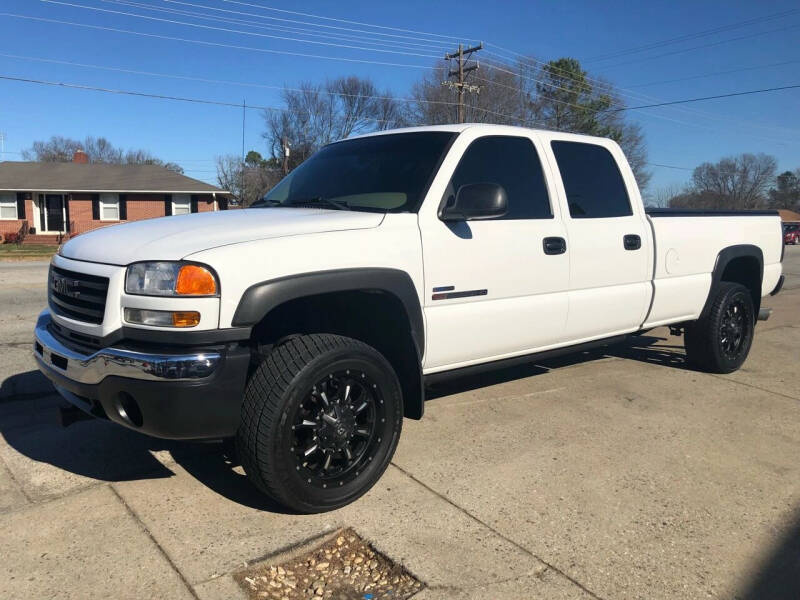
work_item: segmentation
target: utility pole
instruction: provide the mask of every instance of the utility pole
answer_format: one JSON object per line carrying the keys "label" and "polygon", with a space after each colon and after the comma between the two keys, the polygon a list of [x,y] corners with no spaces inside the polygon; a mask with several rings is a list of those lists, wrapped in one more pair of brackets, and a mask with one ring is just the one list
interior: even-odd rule
{"label": "utility pole", "polygon": [[283,136],[281,140],[283,158],[282,163],[283,174],[287,175],[289,171],[289,164],[290,148],[288,140],[286,136]]}
{"label": "utility pole", "polygon": [[[457,70],[448,70],[448,80],[442,82],[442,85],[457,89],[458,99],[458,123],[465,123],[465,111],[464,96],[465,92],[476,93],[480,92],[480,86],[465,83],[465,75],[470,72],[478,69],[479,65],[477,61],[472,64],[467,64],[473,53],[483,49],[482,41],[479,45],[464,49],[460,43],[456,52],[445,55],[444,59],[448,62],[456,58],[457,62]],[[449,81],[453,77],[457,77],[457,81]]]}
{"label": "utility pole", "polygon": [[240,208],[246,208],[245,203],[245,134],[246,112],[246,99],[243,99],[242,109],[242,138],[240,180]]}

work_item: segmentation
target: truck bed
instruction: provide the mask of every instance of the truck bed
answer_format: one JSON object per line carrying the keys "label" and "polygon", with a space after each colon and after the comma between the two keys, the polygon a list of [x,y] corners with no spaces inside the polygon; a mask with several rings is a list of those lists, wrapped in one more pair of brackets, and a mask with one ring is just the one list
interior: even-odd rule
{"label": "truck bed", "polygon": [[655,252],[653,280],[654,293],[652,306],[644,326],[652,327],[671,322],[696,319],[704,306],[712,281],[712,273],[721,248],[741,246],[756,246],[763,255],[763,271],[761,275],[761,295],[767,295],[775,286],[780,278],[782,249],[781,222],[776,210],[734,211],[726,210],[649,208],[645,210],[653,233]]}

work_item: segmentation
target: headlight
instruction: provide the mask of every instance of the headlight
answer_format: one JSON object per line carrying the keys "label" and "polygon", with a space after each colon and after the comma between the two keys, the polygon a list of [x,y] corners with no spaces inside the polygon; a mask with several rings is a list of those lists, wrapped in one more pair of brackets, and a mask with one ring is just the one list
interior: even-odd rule
{"label": "headlight", "polygon": [[125,287],[126,293],[139,295],[162,296],[216,296],[219,288],[215,276],[209,268],[200,265],[177,262],[145,262],[131,265],[127,268]]}

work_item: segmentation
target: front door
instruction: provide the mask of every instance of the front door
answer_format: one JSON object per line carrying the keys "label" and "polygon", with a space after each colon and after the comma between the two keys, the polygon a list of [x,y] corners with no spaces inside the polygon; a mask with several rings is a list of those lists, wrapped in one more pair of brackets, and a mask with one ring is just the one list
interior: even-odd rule
{"label": "front door", "polygon": [[[423,251],[425,290],[425,313],[427,325],[425,365],[427,373],[525,353],[556,344],[561,340],[567,316],[569,273],[569,255],[566,250],[567,236],[557,205],[551,204],[539,140],[532,136],[479,136],[479,131],[467,130],[455,142],[430,192],[437,200],[425,203],[419,217]],[[438,218],[438,200],[452,201],[462,185],[487,182],[501,185],[507,194],[508,212],[505,216],[484,220],[444,222]],[[564,243],[564,249],[547,250],[547,244]]]}
{"label": "front door", "polygon": [[65,207],[64,196],[61,194],[47,194],[39,196],[40,204],[40,210],[41,228],[43,232],[65,232]]}

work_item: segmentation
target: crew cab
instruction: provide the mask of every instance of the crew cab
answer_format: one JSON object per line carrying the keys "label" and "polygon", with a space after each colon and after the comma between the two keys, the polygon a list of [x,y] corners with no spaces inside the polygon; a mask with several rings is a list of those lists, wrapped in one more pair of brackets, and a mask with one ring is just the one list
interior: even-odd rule
{"label": "crew cab", "polygon": [[728,212],[645,210],[632,170],[618,144],[608,139],[503,126],[466,124],[386,131],[332,143],[319,150],[249,209],[168,217],[113,226],[72,238],[52,260],[49,277],[49,306],[37,319],[34,354],[39,367],[68,401],[95,416],[153,436],[178,439],[234,439],[246,474],[259,489],[296,512],[326,511],[355,500],[377,481],[393,456],[404,418],[423,417],[426,382],[613,341],[666,324],[685,335],[687,360],[697,368],[722,374],[738,369],[750,350],[762,297],[781,289],[783,239],[779,217],[774,211]]}

